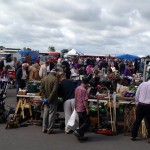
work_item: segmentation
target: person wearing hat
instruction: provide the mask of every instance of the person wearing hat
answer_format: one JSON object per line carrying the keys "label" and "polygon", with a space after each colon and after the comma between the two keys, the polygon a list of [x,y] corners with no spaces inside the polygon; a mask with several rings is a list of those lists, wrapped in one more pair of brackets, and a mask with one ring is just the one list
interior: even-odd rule
{"label": "person wearing hat", "polygon": [[41,81],[41,96],[43,100],[44,104],[44,108],[43,121],[43,133],[53,134],[56,132],[53,129],[53,124],[54,126],[57,110],[57,103],[58,97],[57,93],[58,87],[58,78],[56,76],[56,72],[55,70],[51,70],[50,74],[44,77]]}

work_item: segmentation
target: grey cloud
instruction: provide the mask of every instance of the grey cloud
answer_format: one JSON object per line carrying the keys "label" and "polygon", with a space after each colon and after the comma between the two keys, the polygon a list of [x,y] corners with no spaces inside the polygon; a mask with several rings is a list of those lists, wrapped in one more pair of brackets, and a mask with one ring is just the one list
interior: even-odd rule
{"label": "grey cloud", "polygon": [[58,51],[64,48],[75,48],[82,51],[86,53],[90,53],[91,51],[95,53],[127,53],[125,52],[136,53],[138,54],[143,53],[148,54],[150,45],[149,43],[150,35],[150,22],[149,15],[150,11],[149,6],[149,0],[142,1],[136,0],[131,1],[127,0],[116,0],[112,1],[108,0],[103,1],[101,0],[76,0],[72,1],[68,0],[31,0],[25,0],[27,1],[19,0],[0,0],[1,3],[0,8],[0,19],[1,17],[0,26],[0,34],[2,35],[0,38],[0,45],[7,47],[17,48],[28,47],[33,49],[37,49],[46,51],[49,45],[55,46]]}

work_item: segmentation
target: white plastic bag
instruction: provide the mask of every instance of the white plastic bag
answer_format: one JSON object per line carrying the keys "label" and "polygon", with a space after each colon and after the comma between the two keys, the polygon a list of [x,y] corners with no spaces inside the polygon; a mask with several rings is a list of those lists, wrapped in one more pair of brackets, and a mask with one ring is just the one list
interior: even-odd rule
{"label": "white plastic bag", "polygon": [[72,114],[69,119],[65,129],[66,132],[68,132],[72,130],[73,131],[78,128],[79,124],[79,121],[78,114],[74,108],[74,110]]}

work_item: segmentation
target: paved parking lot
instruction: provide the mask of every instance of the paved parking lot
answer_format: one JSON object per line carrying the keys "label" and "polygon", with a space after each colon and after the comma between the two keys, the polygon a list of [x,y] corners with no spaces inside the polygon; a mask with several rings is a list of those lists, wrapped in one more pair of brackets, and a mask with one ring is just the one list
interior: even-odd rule
{"label": "paved parking lot", "polygon": [[[148,144],[146,140],[132,141],[131,142],[129,136],[124,136],[121,134],[114,136],[108,136],[97,134],[90,132],[86,134],[89,138],[89,140],[85,142],[79,142],[73,134],[70,134],[66,135],[63,130],[57,129],[57,134],[53,135],[50,135],[42,133],[42,130],[41,126],[33,126],[31,125],[26,127],[22,127],[14,129],[10,129],[6,130],[5,128],[6,124],[0,124],[0,150],[77,150],[100,150],[131,150],[141,150],[141,149],[145,150],[149,150],[150,148],[150,144]],[[6,99],[6,104],[8,105],[15,106],[16,104],[15,90],[13,89],[12,89],[8,91],[8,95]]]}

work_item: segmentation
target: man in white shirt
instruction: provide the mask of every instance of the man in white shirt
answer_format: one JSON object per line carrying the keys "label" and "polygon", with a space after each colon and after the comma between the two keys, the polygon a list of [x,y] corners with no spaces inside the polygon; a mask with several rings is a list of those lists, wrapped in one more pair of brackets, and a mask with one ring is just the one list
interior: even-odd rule
{"label": "man in white shirt", "polygon": [[145,119],[147,124],[148,137],[148,141],[150,144],[150,77],[147,82],[145,82],[141,83],[137,90],[135,98],[135,102],[137,106],[136,113],[136,119],[133,125],[132,131],[132,135],[131,140],[136,140],[137,134],[138,136],[138,131],[142,120]]}

